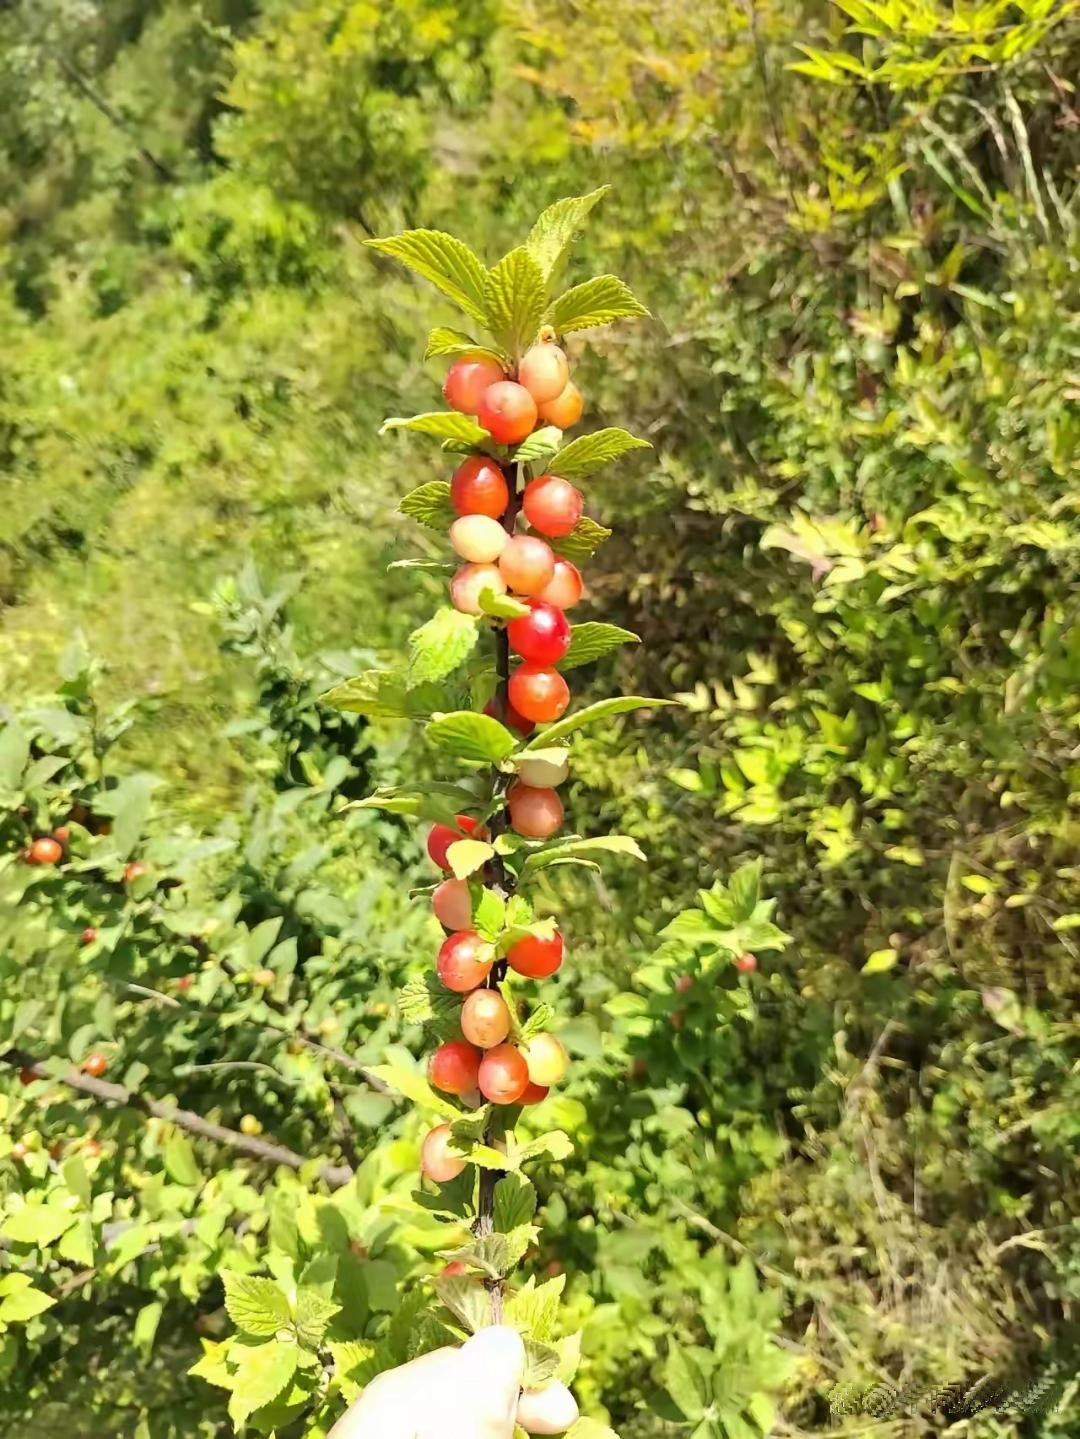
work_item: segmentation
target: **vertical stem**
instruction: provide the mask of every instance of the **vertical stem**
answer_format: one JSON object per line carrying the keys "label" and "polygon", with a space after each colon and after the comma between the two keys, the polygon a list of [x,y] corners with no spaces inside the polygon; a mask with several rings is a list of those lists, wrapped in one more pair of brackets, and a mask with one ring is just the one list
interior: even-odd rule
{"label": "vertical stem", "polygon": [[[506,624],[500,624],[495,633],[496,663],[496,717],[504,722],[509,702],[510,652]],[[477,1213],[472,1232],[479,1238],[494,1233],[494,1195],[500,1172],[482,1168],[479,1179]],[[505,900],[511,896],[516,886],[497,855],[487,867],[487,879],[491,888]],[[519,465],[511,482],[509,502],[502,524],[508,533],[513,534],[519,509],[523,466]],[[490,1296],[492,1324],[502,1323],[503,1280],[489,1279],[484,1282]],[[484,1145],[491,1147],[505,1135],[501,1119],[493,1112],[484,1134]],[[486,985],[495,988],[505,978],[506,960],[494,963]],[[506,829],[506,812],[501,808],[491,819],[489,827],[493,839]],[[493,794],[500,798],[505,791],[508,777],[496,769],[493,773]]]}

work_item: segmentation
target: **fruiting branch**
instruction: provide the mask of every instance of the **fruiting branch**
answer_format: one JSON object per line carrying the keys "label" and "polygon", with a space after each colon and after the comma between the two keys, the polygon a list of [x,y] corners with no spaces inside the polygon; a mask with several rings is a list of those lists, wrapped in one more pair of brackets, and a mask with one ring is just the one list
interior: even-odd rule
{"label": "fruiting branch", "polygon": [[[0,1053],[0,1063],[43,1080],[59,1083],[104,1103],[123,1106],[170,1123],[197,1136],[228,1147],[253,1159],[298,1171],[310,1163],[310,1159],[280,1144],[244,1134],[208,1120],[193,1112],[150,1097],[94,1075],[74,1070],[58,1075],[53,1073],[35,1056],[15,1047]],[[350,1181],[355,1171],[348,1165],[335,1165],[327,1162],[319,1167],[320,1178],[331,1188],[340,1188]]]}

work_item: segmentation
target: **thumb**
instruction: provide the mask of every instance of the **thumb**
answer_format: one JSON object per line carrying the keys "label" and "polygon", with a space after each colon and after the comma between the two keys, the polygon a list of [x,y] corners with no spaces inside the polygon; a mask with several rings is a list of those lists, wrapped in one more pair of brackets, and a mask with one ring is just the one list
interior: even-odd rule
{"label": "thumb", "polygon": [[416,1439],[512,1439],[525,1361],[524,1345],[518,1331],[506,1326],[493,1326],[479,1331],[465,1343],[455,1357],[445,1412],[431,1416]]}

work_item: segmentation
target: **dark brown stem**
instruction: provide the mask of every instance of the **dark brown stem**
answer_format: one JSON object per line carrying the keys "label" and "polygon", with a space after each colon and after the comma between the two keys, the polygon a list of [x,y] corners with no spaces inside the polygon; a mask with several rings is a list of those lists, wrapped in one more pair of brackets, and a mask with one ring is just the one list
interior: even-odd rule
{"label": "dark brown stem", "polygon": [[[207,1120],[195,1113],[131,1090],[112,1082],[98,1079],[74,1070],[58,1076],[53,1074],[33,1055],[14,1047],[0,1053],[0,1062],[12,1068],[29,1071],[37,1078],[61,1083],[104,1103],[121,1105],[173,1124],[195,1135],[226,1146],[259,1161],[299,1170],[310,1161],[304,1156],[274,1142],[243,1134]],[[331,1188],[342,1187],[353,1178],[354,1170],[349,1166],[324,1163],[319,1170],[320,1176]]]}
{"label": "dark brown stem", "polygon": [[[510,656],[509,639],[505,624],[499,624],[495,634],[496,660],[496,717],[505,722],[509,701]],[[503,1174],[481,1167],[478,1190],[477,1216],[473,1228],[474,1234],[480,1239],[494,1232],[494,1188]],[[486,878],[491,888],[506,901],[514,893],[515,884],[500,856],[495,856],[487,867]],[[518,466],[510,487],[510,502],[503,518],[503,527],[513,534],[520,505],[522,467]],[[503,1280],[494,1278],[484,1281],[490,1297],[492,1324],[502,1323],[503,1301]],[[503,1135],[502,1123],[493,1113],[484,1135],[484,1145],[492,1148]],[[506,810],[501,808],[490,818],[489,829],[493,839],[506,830]],[[506,960],[500,960],[493,966],[487,982],[489,987],[496,987],[506,977]],[[493,797],[501,799],[507,787],[508,776],[497,770],[493,773]]]}

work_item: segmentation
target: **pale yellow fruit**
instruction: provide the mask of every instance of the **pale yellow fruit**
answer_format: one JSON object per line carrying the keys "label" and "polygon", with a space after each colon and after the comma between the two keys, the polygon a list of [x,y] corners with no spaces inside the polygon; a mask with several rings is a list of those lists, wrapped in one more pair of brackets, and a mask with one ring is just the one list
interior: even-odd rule
{"label": "pale yellow fruit", "polygon": [[522,783],[530,787],[541,788],[555,788],[567,779],[569,772],[569,750],[557,758],[539,757],[522,759],[517,768],[517,772]]}
{"label": "pale yellow fruit", "polygon": [[566,1074],[569,1062],[568,1052],[556,1036],[546,1033],[540,1033],[521,1045],[520,1052],[526,1062],[531,1082],[545,1088],[558,1084]]}
{"label": "pale yellow fruit", "polygon": [[454,521],[449,530],[450,541],[456,553],[463,559],[471,563],[490,564],[497,560],[506,546],[509,536],[507,532],[498,520],[485,515],[476,514],[463,516]]}

